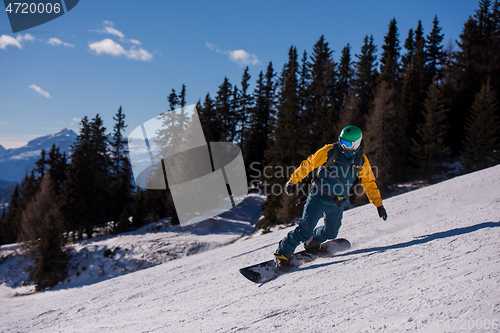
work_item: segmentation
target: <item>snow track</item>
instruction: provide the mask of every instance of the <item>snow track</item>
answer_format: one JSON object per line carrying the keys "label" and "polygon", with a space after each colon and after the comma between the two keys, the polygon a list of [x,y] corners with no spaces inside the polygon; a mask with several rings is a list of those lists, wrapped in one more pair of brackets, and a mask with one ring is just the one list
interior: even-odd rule
{"label": "snow track", "polygon": [[375,207],[368,205],[346,211],[339,236],[349,239],[354,246],[347,252],[332,258],[320,258],[290,273],[262,285],[253,284],[238,274],[239,267],[270,259],[277,243],[293,227],[234,241],[229,245],[164,263],[157,266],[90,285],[40,293],[22,297],[9,297],[6,286],[1,289],[0,331],[11,332],[245,332],[466,332],[499,331],[500,317],[500,165],[385,200],[384,204],[389,215],[387,222],[379,219]]}

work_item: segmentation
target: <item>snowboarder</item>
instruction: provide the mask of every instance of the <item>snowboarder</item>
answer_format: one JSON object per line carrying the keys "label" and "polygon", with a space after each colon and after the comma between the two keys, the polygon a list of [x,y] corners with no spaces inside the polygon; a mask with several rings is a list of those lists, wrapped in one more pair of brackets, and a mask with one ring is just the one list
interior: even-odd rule
{"label": "snowboarder", "polygon": [[[327,240],[336,238],[341,224],[344,206],[350,190],[355,181],[359,177],[369,201],[377,207],[379,217],[386,221],[387,216],[368,158],[360,151],[360,145],[362,138],[362,132],[357,126],[347,126],[341,132],[336,144],[328,144],[302,162],[292,175],[286,184],[285,191],[289,196],[295,192],[297,182],[301,182],[310,172],[317,168],[318,170],[311,186],[303,211],[302,217],[296,228],[288,233],[286,237],[280,241],[278,248],[274,254],[278,269],[289,265],[291,256],[297,247],[302,241],[307,252],[317,254],[322,253],[321,244]],[[316,228],[316,224],[323,214],[325,214],[324,225]]]}

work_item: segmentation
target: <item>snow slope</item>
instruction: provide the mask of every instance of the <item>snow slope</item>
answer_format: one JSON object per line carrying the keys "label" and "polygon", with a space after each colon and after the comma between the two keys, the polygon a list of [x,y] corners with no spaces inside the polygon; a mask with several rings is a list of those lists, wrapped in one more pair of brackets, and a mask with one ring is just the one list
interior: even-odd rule
{"label": "snow slope", "polygon": [[[213,218],[186,227],[170,226],[169,219],[164,219],[147,225],[135,231],[121,234],[96,237],[65,246],[71,257],[69,264],[68,277],[56,289],[82,286],[95,283],[107,279],[199,253],[232,243],[238,239],[250,235],[262,213],[261,205],[265,202],[265,195],[253,193],[249,195],[236,207]],[[23,249],[20,244],[9,244],[0,246],[0,284],[12,289],[13,294],[27,294],[33,292],[35,288],[34,283],[29,276],[34,266],[34,253],[28,249]]]}
{"label": "snow slope", "polygon": [[390,218],[386,221],[379,220],[375,207],[368,205],[346,211],[340,236],[350,240],[354,248],[339,256],[319,259],[266,284],[256,285],[240,276],[238,268],[271,258],[277,243],[291,228],[237,240],[229,245],[93,284],[13,298],[8,287],[0,288],[0,331],[11,332],[259,332],[369,332],[374,331],[393,332],[416,331],[420,332],[499,331],[500,309],[500,165],[385,200],[384,204]]}

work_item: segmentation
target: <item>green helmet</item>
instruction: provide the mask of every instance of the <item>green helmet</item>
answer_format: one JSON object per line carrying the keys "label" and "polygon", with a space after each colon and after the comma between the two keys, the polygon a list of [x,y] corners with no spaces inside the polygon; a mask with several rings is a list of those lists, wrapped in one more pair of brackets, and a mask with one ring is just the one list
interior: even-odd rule
{"label": "green helmet", "polygon": [[339,144],[343,149],[348,150],[355,150],[359,148],[362,138],[362,132],[358,127],[354,126],[351,125],[344,128],[341,132],[339,136]]}

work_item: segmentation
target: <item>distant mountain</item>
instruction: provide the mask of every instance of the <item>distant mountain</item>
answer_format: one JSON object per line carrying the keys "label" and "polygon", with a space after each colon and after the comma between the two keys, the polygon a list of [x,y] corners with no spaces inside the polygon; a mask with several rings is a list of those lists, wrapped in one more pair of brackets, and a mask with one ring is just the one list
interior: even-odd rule
{"label": "distant mountain", "polygon": [[75,132],[69,129],[63,129],[60,132],[37,138],[31,141],[26,145],[22,147],[14,149],[8,149],[2,155],[2,151],[0,148],[0,179],[2,180],[14,182],[20,182],[27,172],[30,172],[35,166],[36,161],[40,158],[42,150],[50,150],[50,149],[54,143],[59,148],[61,153],[66,152],[69,156],[70,152],[70,146],[75,142],[77,135]]}
{"label": "distant mountain", "polygon": [[0,147],[0,157],[4,155],[7,151],[1,144]]}

